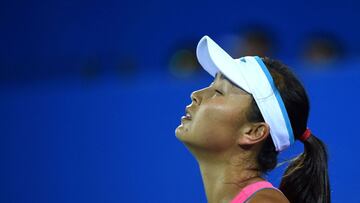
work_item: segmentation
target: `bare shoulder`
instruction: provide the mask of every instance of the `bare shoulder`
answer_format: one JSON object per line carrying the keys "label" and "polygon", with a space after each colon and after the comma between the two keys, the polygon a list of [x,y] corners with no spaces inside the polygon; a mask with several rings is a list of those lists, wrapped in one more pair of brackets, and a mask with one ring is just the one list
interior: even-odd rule
{"label": "bare shoulder", "polygon": [[288,199],[280,192],[276,190],[272,189],[264,189],[260,191],[259,191],[250,199],[249,199],[248,203],[290,203]]}

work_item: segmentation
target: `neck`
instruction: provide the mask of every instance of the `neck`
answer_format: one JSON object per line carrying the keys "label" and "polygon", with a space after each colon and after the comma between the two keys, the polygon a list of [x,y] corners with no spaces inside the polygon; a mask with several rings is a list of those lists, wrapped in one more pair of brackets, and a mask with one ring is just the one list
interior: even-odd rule
{"label": "neck", "polygon": [[244,187],[254,182],[263,180],[261,177],[261,173],[257,169],[256,164],[254,164],[249,160],[255,160],[250,158],[245,159],[244,154],[239,154],[235,156],[230,156],[230,159],[224,160],[219,159],[213,157],[209,159],[198,159],[199,164],[208,203],[230,202]]}

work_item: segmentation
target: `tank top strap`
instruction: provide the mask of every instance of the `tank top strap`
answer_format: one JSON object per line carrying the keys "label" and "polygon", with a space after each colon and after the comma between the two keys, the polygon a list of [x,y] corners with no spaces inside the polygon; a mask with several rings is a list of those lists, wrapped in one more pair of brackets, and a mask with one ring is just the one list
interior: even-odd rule
{"label": "tank top strap", "polygon": [[232,203],[242,203],[246,202],[249,198],[257,192],[263,189],[269,188],[277,190],[281,192],[280,190],[273,186],[270,182],[266,181],[260,181],[251,184],[243,188],[240,192],[231,202]]}

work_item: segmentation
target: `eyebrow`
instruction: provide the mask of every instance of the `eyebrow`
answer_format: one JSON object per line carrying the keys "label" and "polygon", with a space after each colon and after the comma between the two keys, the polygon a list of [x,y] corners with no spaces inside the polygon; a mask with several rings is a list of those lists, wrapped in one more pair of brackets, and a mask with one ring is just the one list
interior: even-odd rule
{"label": "eyebrow", "polygon": [[234,83],[227,77],[223,74],[219,72],[217,72],[215,76],[215,79],[219,77],[218,76],[220,73],[220,78],[218,79],[223,80],[224,80],[224,79],[231,83],[232,85],[236,86],[238,86]]}
{"label": "eyebrow", "polygon": [[219,73],[220,74],[220,78],[221,80],[226,79],[230,81],[225,75],[220,73],[221,72],[217,72],[215,76],[215,78],[218,78]]}

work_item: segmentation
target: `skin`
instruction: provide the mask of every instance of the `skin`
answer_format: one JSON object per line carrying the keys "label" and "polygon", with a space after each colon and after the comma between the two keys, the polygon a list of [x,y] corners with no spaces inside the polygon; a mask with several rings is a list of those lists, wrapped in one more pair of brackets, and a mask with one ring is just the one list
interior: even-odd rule
{"label": "skin", "polygon": [[[263,180],[261,173],[258,169],[256,158],[259,151],[263,143],[269,134],[269,125],[263,122],[253,123],[248,121],[246,115],[251,104],[252,96],[234,84],[221,73],[218,73],[210,86],[196,91],[191,94],[192,103],[186,107],[191,115],[191,119],[186,119],[182,118],[181,124],[177,127],[175,133],[177,138],[184,143],[198,161],[206,193],[206,196],[209,203],[229,202],[246,186],[252,183]],[[265,189],[256,193],[248,202],[252,203],[263,202],[269,202],[284,203],[289,202],[283,194],[273,189]]]}

